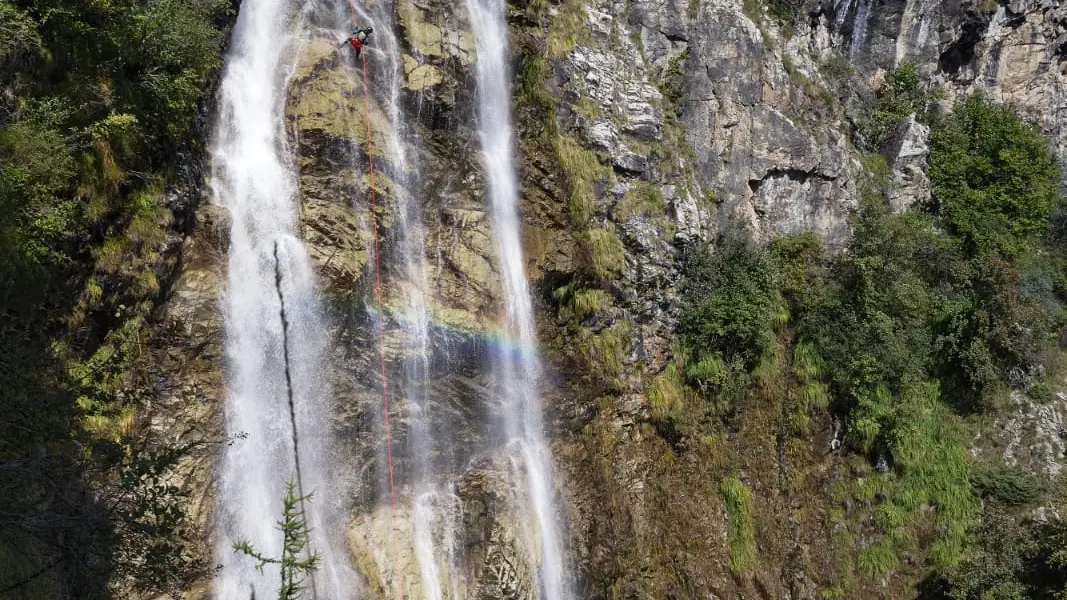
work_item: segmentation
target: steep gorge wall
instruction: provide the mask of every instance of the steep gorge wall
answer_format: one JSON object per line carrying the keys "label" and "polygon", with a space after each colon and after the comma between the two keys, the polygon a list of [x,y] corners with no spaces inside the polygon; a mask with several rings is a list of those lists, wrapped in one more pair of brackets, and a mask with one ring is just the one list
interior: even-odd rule
{"label": "steep gorge wall", "polygon": [[[847,241],[862,169],[849,137],[858,106],[879,85],[886,69],[908,59],[952,97],[984,88],[1040,122],[1062,153],[1067,151],[1066,9],[1053,2],[984,3],[921,1],[823,3],[807,7],[789,35],[759,2],[566,0],[560,5],[511,5],[525,243],[542,343],[551,365],[544,389],[560,477],[560,498],[583,598],[714,597],[812,598],[835,577],[826,499],[832,482],[851,476],[829,448],[836,427],[829,414],[818,415],[809,439],[786,450],[779,435],[787,400],[770,396],[744,408],[736,431],[682,448],[650,424],[647,389],[672,356],[681,253],[687,244],[747,230],[758,239],[811,230],[839,249]],[[528,574],[513,570],[518,524],[502,516],[511,490],[503,488],[503,458],[489,443],[482,416],[493,407],[483,364],[500,310],[500,288],[473,124],[472,40],[461,4],[442,0],[399,0],[393,12],[400,38],[403,114],[416,134],[404,140],[420,174],[411,194],[421,205],[434,316],[432,381],[425,383],[435,406],[439,464],[464,473],[457,481],[470,598],[529,598]],[[396,194],[382,132],[387,131],[384,65],[371,62],[373,139],[366,139],[359,65],[337,47],[346,22],[342,7],[324,3],[314,11],[291,87],[287,124],[300,171],[302,233],[332,307],[335,426],[349,442],[335,457],[346,465],[354,500],[353,548],[372,597],[384,595],[391,577],[376,363],[372,295],[373,245],[365,169],[368,147],[378,162],[389,373],[402,373],[400,313],[406,275],[389,248],[397,242]],[[183,247],[183,269],[159,315],[158,338],[159,399],[150,426],[172,440],[198,435],[218,440],[224,390],[218,300],[224,278],[226,215],[205,202]],[[719,489],[723,476],[739,474],[753,490],[759,556],[748,574],[732,574],[727,546],[728,520]],[[924,159],[925,131],[918,125],[890,162],[904,185],[901,206],[923,193],[925,183],[909,167]],[[201,526],[209,530],[211,509],[210,459],[189,463]],[[394,408],[396,449],[403,449],[409,409],[400,395]],[[831,57],[848,58],[855,72],[843,82],[829,77],[824,66]],[[602,292],[596,311],[582,311],[567,297],[578,292]],[[858,597],[886,597],[900,590],[868,581],[855,590]],[[406,549],[400,570],[413,582],[419,573]],[[404,482],[408,460],[398,451],[398,478]],[[409,529],[412,516],[401,510],[401,532]]]}
{"label": "steep gorge wall", "polygon": [[[578,45],[551,63],[562,104],[557,115],[565,132],[612,161],[613,175],[597,193],[597,217],[618,233],[625,250],[625,268],[607,284],[617,304],[593,329],[629,321],[634,336],[622,342],[623,370],[607,396],[578,393],[567,407],[574,415],[596,415],[582,430],[559,437],[580,551],[591,597],[718,597],[813,598],[840,579],[832,549],[838,525],[830,509],[833,483],[855,477],[830,448],[839,426],[829,414],[817,415],[809,439],[786,443],[784,429],[791,402],[784,390],[742,408],[736,429],[695,447],[675,448],[649,424],[648,389],[669,358],[678,250],[688,239],[679,235],[696,225],[696,236],[730,236],[743,226],[758,239],[810,230],[839,248],[849,237],[849,214],[857,207],[860,154],[849,141],[863,104],[882,83],[886,71],[910,59],[931,82],[947,89],[945,103],[981,88],[1041,124],[1063,157],[1064,96],[1063,8],[1054,3],[848,2],[809,4],[787,29],[762,2],[583,2],[587,18],[577,20]],[[632,158],[629,140],[641,135],[634,112],[653,115],[652,141],[670,106],[672,59],[677,56],[685,74],[684,92],[677,95],[685,146],[679,150],[693,170],[680,175],[665,168],[630,168],[655,162],[656,152]],[[737,473],[753,489],[758,558],[746,575],[731,574],[727,541],[729,521],[718,486],[723,477]],[[907,207],[930,196],[923,173],[928,130],[912,122],[886,150],[897,186],[894,205]],[[636,181],[661,186],[672,228],[619,215],[618,204]],[[853,597],[905,597],[913,591],[904,575],[889,582],[860,582],[848,592]],[[571,378],[587,381],[596,362],[577,358]],[[826,66],[847,59],[854,71],[841,81]],[[1055,438],[1036,436],[1032,448],[1048,444],[1061,458]],[[599,114],[582,116],[584,98],[592,98]],[[1063,414],[1063,396],[1049,408],[1027,410]],[[1037,417],[1027,427],[1040,429],[1048,417]],[[1031,464],[1044,476],[1051,474],[1039,460]]]}

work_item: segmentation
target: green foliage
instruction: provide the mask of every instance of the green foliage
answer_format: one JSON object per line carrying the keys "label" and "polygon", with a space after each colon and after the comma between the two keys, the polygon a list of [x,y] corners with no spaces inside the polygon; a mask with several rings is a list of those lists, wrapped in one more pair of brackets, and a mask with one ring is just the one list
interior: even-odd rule
{"label": "green foliage", "polygon": [[549,14],[551,4],[549,0],[531,0],[526,3],[526,12],[529,18],[534,21],[539,23],[542,20]]}
{"label": "green foliage", "polygon": [[995,251],[1011,258],[1024,252],[1037,234],[1046,231],[1051,213],[1059,198],[1058,171],[1046,139],[1031,126],[1025,124],[1014,110],[994,103],[978,92],[956,105],[950,118],[933,132],[931,140],[930,175],[934,197],[934,210],[943,224],[962,239],[972,254],[979,255]]}
{"label": "green foliage", "polygon": [[882,199],[869,200],[856,224],[856,236],[849,256],[838,266],[839,278],[834,289],[810,299],[811,308],[798,322],[799,333],[817,343],[840,390],[854,399],[882,386],[894,396],[909,385],[934,376],[942,380],[953,404],[973,411],[986,403],[1013,367],[1027,364],[1037,349],[1032,331],[1007,324],[1036,323],[1032,305],[1020,298],[1008,264],[991,258],[972,262],[961,253],[957,240],[937,234],[930,219],[918,213],[889,214]]}
{"label": "green foliage", "polygon": [[884,85],[877,93],[874,104],[858,131],[858,145],[869,151],[877,151],[881,149],[896,126],[910,115],[923,111],[931,96],[924,86],[913,63],[905,62],[887,74]]}
{"label": "green foliage", "polygon": [[819,65],[820,70],[828,80],[838,84],[842,83],[853,74],[853,69],[851,63],[847,57],[840,54],[835,53],[826,57]]}
{"label": "green foliage", "polygon": [[668,111],[676,116],[681,116],[682,104],[688,82],[688,75],[686,71],[686,64],[689,57],[689,49],[687,49],[672,58],[664,72],[659,87],[667,106],[672,110]]}
{"label": "green foliage", "polygon": [[518,56],[519,66],[517,70],[514,99],[515,111],[532,111],[534,121],[540,123],[546,136],[555,136],[557,132],[556,112],[558,107],[558,99],[549,94],[546,83],[551,78],[551,68],[541,49],[542,40],[524,38],[518,48]]}
{"label": "green foliage", "polygon": [[683,299],[679,330],[683,343],[693,350],[698,362],[706,355],[719,355],[727,362],[741,362],[749,369],[754,368],[761,358],[775,344],[776,332],[788,317],[784,300],[779,292],[779,276],[769,253],[737,242],[714,254],[705,250],[697,251],[687,259],[681,293]]}
{"label": "green foliage", "polygon": [[661,189],[658,185],[646,182],[640,182],[627,192],[614,211],[616,219],[623,221],[635,216],[657,219],[666,215],[667,205]]}
{"label": "green foliage", "polygon": [[[861,209],[854,222],[854,236],[847,251],[831,259],[811,236],[790,236],[761,249],[737,243],[692,253],[685,265],[678,332],[683,346],[675,370],[661,374],[648,390],[655,417],[688,425],[666,433],[690,435],[708,425],[701,421],[701,405],[685,397],[686,383],[699,390],[701,398],[719,403],[763,395],[796,400],[785,417],[787,435],[806,435],[811,413],[829,408],[847,419],[846,443],[857,455],[857,477],[842,484],[833,497],[852,513],[838,543],[849,546],[836,567],[843,575],[827,593],[852,590],[851,571],[869,579],[884,579],[919,555],[922,565],[949,573],[967,563],[982,497],[1000,504],[1025,505],[1041,497],[1042,490],[1030,479],[1013,470],[981,470],[972,474],[963,416],[995,409],[1002,390],[1048,355],[1054,327],[1063,313],[1063,249],[1054,243],[1041,248],[1037,233],[1049,227],[1051,201],[1044,186],[1056,171],[1046,161],[1047,142],[1019,123],[1010,110],[984,106],[960,109],[955,127],[969,137],[938,160],[955,161],[952,194],[997,185],[997,194],[1007,194],[1009,179],[1018,182],[1012,202],[1041,203],[1042,211],[1004,211],[1030,219],[1014,234],[1019,243],[978,245],[979,236],[948,223],[939,198],[933,215],[917,211],[892,213],[884,196],[892,184],[884,158],[866,154]],[[926,96],[908,70],[891,77],[882,108],[886,114],[914,109]],[[1010,163],[1016,151],[1003,146],[1018,138],[1040,166],[1028,171]],[[1000,160],[983,159],[985,143]],[[1021,183],[1037,172],[1040,184]],[[875,461],[885,470],[872,474]],[[782,372],[793,376],[783,385]]]}
{"label": "green foliage", "polygon": [[146,593],[178,593],[195,578],[206,573],[207,565],[202,558],[197,558],[192,524],[187,511],[192,501],[188,490],[176,485],[175,469],[181,460],[203,444],[195,444],[152,451],[133,450],[119,469],[116,501],[112,511],[118,527],[115,533],[124,541],[119,547],[120,556],[115,559],[121,566],[119,573],[133,589]]}
{"label": "green foliage", "polygon": [[547,46],[549,56],[555,58],[564,56],[581,43],[589,43],[591,35],[587,25],[587,14],[582,0],[562,0],[558,13],[549,30]]}
{"label": "green foliage", "polygon": [[174,590],[187,582],[198,566],[190,563],[191,532],[181,511],[187,500],[171,480],[173,460],[160,450],[149,451],[136,423],[137,408],[148,400],[153,388],[141,375],[145,320],[161,287],[155,276],[171,215],[159,200],[176,150],[184,144],[205,84],[218,67],[224,32],[217,26],[231,6],[227,0],[16,0],[0,3],[0,189],[0,378],[4,388],[5,416],[0,419],[0,463],[19,466],[16,474],[0,468],[0,501],[6,514],[0,521],[0,555],[8,548],[26,549],[22,561],[10,571],[0,558],[0,588],[19,596],[43,589],[44,597],[109,597],[109,581],[149,596]]}
{"label": "green foliage", "polygon": [[599,289],[583,289],[575,292],[571,300],[571,307],[576,318],[580,320],[590,316],[594,316],[602,313],[609,309],[613,303],[611,295],[606,291]]}
{"label": "green foliage", "polygon": [[584,236],[591,259],[590,261],[593,273],[599,280],[610,280],[620,274],[625,267],[625,254],[623,245],[614,230],[596,227],[587,231]]}
{"label": "green foliage", "polygon": [[751,490],[736,477],[728,477],[723,479],[720,485],[720,492],[727,511],[728,519],[727,527],[728,531],[728,542],[731,561],[731,570],[736,573],[742,573],[748,569],[755,560],[757,551],[753,524],[753,500]]}
{"label": "green foliage", "polygon": [[573,108],[576,113],[589,120],[595,120],[599,114],[600,106],[597,101],[589,97],[583,96],[574,103]]}
{"label": "green foliage", "polygon": [[799,381],[815,381],[821,378],[825,370],[824,362],[818,352],[814,345],[809,342],[800,342],[794,347],[793,354],[793,370]]}
{"label": "green foliage", "polygon": [[31,17],[11,3],[0,4],[0,74],[0,78],[4,78],[25,68],[28,64],[42,48],[44,44]]}
{"label": "green foliage", "polygon": [[625,357],[629,350],[632,331],[631,322],[620,320],[597,332],[585,327],[579,329],[575,340],[578,352],[588,370],[589,376],[592,381],[607,389],[615,389],[618,384],[618,379],[622,373]]}
{"label": "green foliage", "polygon": [[709,387],[722,386],[730,375],[731,369],[723,360],[719,354],[706,354],[697,361],[689,365],[685,372],[686,377],[690,380],[696,382],[703,390]]}
{"label": "green foliage", "polygon": [[872,579],[883,579],[897,568],[899,561],[893,549],[883,544],[877,544],[860,550],[857,556],[857,567],[861,574]]}
{"label": "green foliage", "polygon": [[77,213],[74,203],[56,197],[68,184],[76,169],[72,151],[60,127],[68,112],[58,99],[27,103],[17,114],[17,119],[0,131],[0,206],[7,217],[0,225],[0,252],[1,274],[8,268],[19,266],[37,271],[64,263],[64,254],[61,250]]}
{"label": "green foliage", "polygon": [[792,58],[788,55],[783,53],[782,60],[783,67],[790,79],[791,83],[803,89],[806,95],[813,99],[818,100],[823,106],[830,106],[837,99],[829,91],[810,79],[797,67]]}
{"label": "green foliage", "polygon": [[803,6],[803,0],[743,0],[743,12],[747,18],[758,25],[762,23],[764,10],[778,23],[787,40],[793,36],[797,19],[800,17]]}
{"label": "green foliage", "polygon": [[1019,469],[1001,465],[980,469],[973,474],[972,481],[980,496],[992,498],[1004,506],[1015,506],[1029,504],[1037,500],[1041,495],[1042,491],[1032,475]]}
{"label": "green foliage", "polygon": [[304,503],[311,500],[311,495],[297,496],[295,483],[289,482],[283,502],[282,518],[277,525],[283,536],[283,548],[281,557],[277,558],[266,556],[260,553],[246,540],[232,543],[234,551],[253,558],[257,563],[256,567],[261,573],[266,564],[279,565],[281,581],[278,594],[278,600],[297,600],[303,596],[306,579],[318,569],[319,557],[308,552],[309,532],[303,507]]}
{"label": "green foliage", "polygon": [[776,238],[771,242],[769,250],[779,273],[779,281],[783,295],[794,305],[794,310],[801,309],[797,304],[817,295],[816,291],[822,286],[827,278],[825,258],[821,240],[810,232]]}
{"label": "green foliage", "polygon": [[582,287],[578,282],[572,282],[553,290],[553,299],[559,303],[559,317],[564,320],[577,323],[591,317],[596,317],[606,313],[613,307],[614,303],[611,294],[602,289]]}
{"label": "green foliage", "polygon": [[685,418],[685,402],[686,388],[676,365],[672,363],[661,373],[652,379],[648,387],[647,392],[652,418],[662,421],[675,420],[681,420]]}
{"label": "green foliage", "polygon": [[[0,62],[25,71],[18,90],[24,94],[0,119],[0,206],[9,217],[0,227],[0,252],[11,260],[0,262],[32,268],[55,266],[67,252],[66,245],[83,235],[93,222],[122,208],[112,202],[130,192],[128,174],[134,170],[143,176],[162,165],[186,134],[207,77],[218,68],[222,33],[215,25],[217,17],[230,8],[225,0],[156,0],[152,2],[69,3],[63,0],[29,0],[4,4],[0,10],[0,30],[5,33]],[[88,198],[88,210],[80,211],[73,195]]]}
{"label": "green foliage", "polygon": [[579,230],[584,229],[595,212],[594,183],[607,177],[609,173],[608,169],[601,164],[595,152],[585,148],[572,138],[567,136],[557,136],[555,143],[557,158],[563,170],[570,192],[569,208],[572,225]]}
{"label": "green foliage", "polygon": [[923,504],[934,507],[939,536],[931,550],[931,560],[938,565],[952,565],[961,558],[966,540],[966,531],[975,515],[977,504],[970,483],[970,467],[967,461],[967,447],[947,406],[941,401],[936,384],[928,383],[913,390],[908,390],[882,426],[900,478],[889,500],[907,511],[917,511]]}
{"label": "green foliage", "polygon": [[1059,519],[1042,522],[1030,522],[1013,514],[996,501],[986,502],[979,521],[974,529],[975,544],[972,552],[956,567],[941,570],[920,588],[920,600],[969,600],[973,598],[987,600],[1060,599],[1067,591],[1067,564],[1064,560],[1064,549],[1067,545],[1067,526]]}

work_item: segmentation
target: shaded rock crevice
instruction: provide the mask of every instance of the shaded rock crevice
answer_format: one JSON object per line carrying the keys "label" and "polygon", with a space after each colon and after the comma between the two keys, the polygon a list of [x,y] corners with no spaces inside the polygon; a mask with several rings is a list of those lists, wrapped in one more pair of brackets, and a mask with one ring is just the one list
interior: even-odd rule
{"label": "shaded rock crevice", "polygon": [[817,171],[805,171],[800,169],[790,168],[783,169],[779,168],[775,168],[768,171],[759,179],[750,179],[748,185],[750,189],[754,194],[759,192],[764,183],[771,179],[787,179],[791,182],[803,185],[814,179],[826,182],[834,181],[838,178],[823,174]]}

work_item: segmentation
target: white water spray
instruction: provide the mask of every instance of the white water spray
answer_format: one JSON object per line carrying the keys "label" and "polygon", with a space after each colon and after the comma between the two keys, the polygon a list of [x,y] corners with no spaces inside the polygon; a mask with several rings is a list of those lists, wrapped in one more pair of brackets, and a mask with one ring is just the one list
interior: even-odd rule
{"label": "white water spray", "polygon": [[315,494],[305,505],[310,532],[310,549],[322,559],[313,584],[320,597],[341,600],[355,596],[355,578],[348,564],[343,535],[347,519],[342,498],[334,496],[327,454],[329,399],[323,371],[327,335],[316,298],[315,278],[306,252],[296,235],[296,182],[284,136],[283,119],[290,65],[282,56],[291,56],[299,19],[288,0],[244,1],[235,27],[219,94],[219,114],[211,150],[212,168],[211,186],[215,201],[228,209],[232,219],[227,286],[223,309],[225,323],[228,395],[225,413],[228,434],[237,438],[226,448],[219,475],[219,506],[216,533],[217,562],[223,567],[216,581],[215,596],[223,600],[276,596],[280,578],[277,567],[256,571],[253,559],[233,553],[231,543],[248,539],[264,556],[281,557],[282,533],[276,528],[288,482],[302,483],[302,494]]}
{"label": "white water spray", "polygon": [[404,278],[398,287],[404,303],[394,315],[403,330],[404,394],[409,410],[409,432],[406,453],[411,462],[413,533],[413,544],[424,600],[442,600],[455,585],[455,532],[452,522],[456,513],[438,501],[439,494],[433,490],[430,399],[426,393],[430,378],[430,311],[427,290],[432,289],[425,253],[425,232],[420,206],[414,194],[419,176],[416,166],[409,160],[406,143],[414,137],[405,120],[401,109],[400,92],[404,76],[400,59],[402,52],[393,31],[394,3],[385,1],[357,9],[358,22],[374,26],[373,44],[366,50],[373,90],[384,91],[376,100],[382,103],[390,128],[382,133],[384,140],[384,161],[376,163],[394,184],[389,187],[395,197],[399,248],[395,259],[404,266]]}
{"label": "white water spray", "polygon": [[867,32],[871,10],[871,0],[859,0],[853,22],[852,35],[852,39],[850,47],[850,60],[854,62],[859,54],[862,50],[867,37]]}
{"label": "white water spray", "polygon": [[501,350],[496,357],[495,372],[503,397],[503,424],[509,443],[522,457],[532,509],[540,531],[538,595],[547,600],[560,600],[570,597],[564,566],[563,551],[553,505],[552,459],[544,439],[540,400],[537,388],[542,372],[533,326],[533,316],[520,237],[518,211],[518,185],[513,159],[514,150],[510,110],[511,102],[507,61],[507,31],[504,19],[505,0],[466,0],[477,48],[478,125],[506,303],[506,330],[517,345],[517,351]]}

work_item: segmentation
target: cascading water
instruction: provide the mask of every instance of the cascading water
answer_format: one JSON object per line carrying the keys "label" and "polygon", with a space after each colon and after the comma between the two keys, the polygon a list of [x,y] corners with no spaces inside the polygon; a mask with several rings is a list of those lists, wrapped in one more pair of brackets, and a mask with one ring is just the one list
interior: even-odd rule
{"label": "cascading water", "polygon": [[859,0],[853,22],[852,33],[852,39],[850,47],[850,60],[854,61],[861,51],[866,40],[868,25],[871,9],[871,0]]}
{"label": "cascading water", "polygon": [[[455,532],[452,522],[456,513],[451,508],[450,495],[433,489],[430,399],[426,394],[430,378],[430,310],[425,290],[432,290],[426,261],[425,232],[420,206],[413,195],[418,183],[418,168],[408,158],[407,144],[417,141],[405,121],[400,99],[403,72],[400,60],[402,53],[393,31],[393,2],[376,2],[364,8],[356,8],[357,22],[375,27],[373,45],[366,50],[371,76],[388,120],[389,130],[381,132],[384,140],[384,161],[378,163],[380,171],[391,181],[390,188],[394,197],[398,235],[396,255],[390,259],[404,266],[402,281],[397,282],[402,303],[392,312],[404,334],[402,352],[404,372],[403,389],[409,413],[406,455],[411,462],[413,545],[425,600],[442,600],[455,588]],[[449,446],[438,431],[437,444]]]}
{"label": "cascading water", "polygon": [[552,459],[544,439],[538,383],[543,372],[534,333],[532,308],[527,284],[519,232],[517,178],[513,161],[513,138],[510,111],[511,103],[507,62],[507,31],[504,19],[505,0],[466,0],[476,44],[477,54],[478,125],[506,303],[506,331],[517,347],[512,351],[502,350],[495,357],[495,374],[503,397],[502,416],[508,443],[519,451],[525,471],[531,506],[540,534],[539,596],[548,600],[564,599],[570,596],[564,568],[563,552],[552,500]]}
{"label": "cascading water", "polygon": [[211,150],[212,168],[211,185],[215,201],[228,209],[232,220],[227,286],[223,309],[225,319],[228,396],[225,413],[227,432],[235,438],[221,460],[216,559],[223,567],[216,581],[216,597],[227,600],[276,595],[279,578],[277,567],[270,565],[259,573],[252,559],[232,552],[231,543],[248,539],[264,556],[281,557],[283,539],[277,525],[287,484],[293,481],[314,497],[303,505],[310,532],[310,548],[322,561],[312,583],[321,597],[340,599],[354,597],[356,581],[348,563],[342,534],[346,517],[341,498],[330,495],[335,491],[326,454],[329,426],[328,394],[321,371],[327,337],[316,297],[315,278],[306,252],[296,235],[296,184],[283,131],[283,115],[290,64],[283,59],[298,41],[292,35],[300,18],[289,0],[259,0],[242,4],[235,28],[219,94],[219,115]]}

